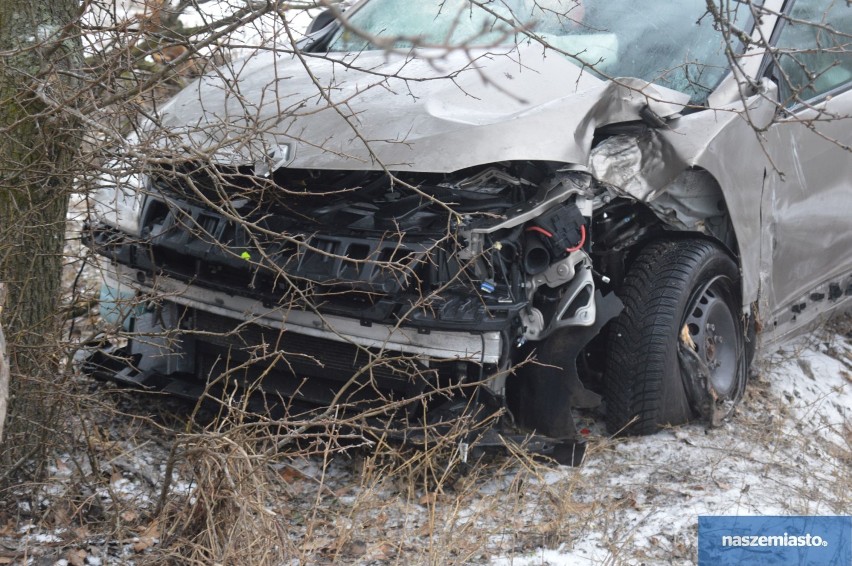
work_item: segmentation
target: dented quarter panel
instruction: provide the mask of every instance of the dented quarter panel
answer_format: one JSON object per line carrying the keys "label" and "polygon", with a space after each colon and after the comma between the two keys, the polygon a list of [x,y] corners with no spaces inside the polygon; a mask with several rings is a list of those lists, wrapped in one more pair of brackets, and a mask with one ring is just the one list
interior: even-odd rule
{"label": "dented quarter panel", "polygon": [[[761,214],[761,197],[765,172],[768,166],[763,146],[763,142],[742,110],[743,104],[734,104],[718,110],[708,110],[682,118],[674,123],[672,130],[663,134],[685,160],[688,166],[706,170],[716,179],[722,190],[738,241],[743,280],[742,285],[742,300],[745,308],[757,299],[759,289]],[[775,112],[772,92],[754,96],[748,100],[750,120],[770,121]],[[700,132],[708,133],[704,147],[697,147],[696,141],[701,139]]]}
{"label": "dented quarter panel", "polygon": [[[616,136],[604,142],[591,153],[590,170],[598,179],[633,197],[654,207],[656,201],[684,171],[690,168],[698,168],[708,171],[721,187],[739,244],[743,275],[743,305],[747,306],[757,298],[760,266],[760,207],[764,173],[768,165],[758,136],[742,111],[743,103],[733,103],[724,108],[696,112],[671,120],[667,129],[651,130],[639,137]],[[753,96],[748,102],[752,119],[769,121],[776,111],[771,94]]]}

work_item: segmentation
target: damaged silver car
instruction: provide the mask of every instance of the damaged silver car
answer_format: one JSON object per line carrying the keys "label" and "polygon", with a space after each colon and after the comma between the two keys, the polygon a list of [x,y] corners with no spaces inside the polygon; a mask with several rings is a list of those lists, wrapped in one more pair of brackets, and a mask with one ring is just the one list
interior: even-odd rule
{"label": "damaged silver car", "polygon": [[838,0],[690,1],[564,0],[364,0],[343,13],[334,9],[320,17],[298,48],[266,49],[199,79],[154,113],[133,137],[134,153],[145,165],[99,190],[89,244],[110,261],[101,306],[105,318],[125,327],[129,341],[92,357],[87,369],[96,374],[191,396],[200,395],[223,375],[275,395],[289,412],[333,406],[423,426],[460,414],[504,412],[499,424],[563,442],[575,463],[583,444],[571,410],[603,407],[611,433],[652,434],[662,426],[700,419],[716,424],[730,414],[743,395],[751,357],[759,343],[770,348],[852,300],[852,91],[852,8]]}

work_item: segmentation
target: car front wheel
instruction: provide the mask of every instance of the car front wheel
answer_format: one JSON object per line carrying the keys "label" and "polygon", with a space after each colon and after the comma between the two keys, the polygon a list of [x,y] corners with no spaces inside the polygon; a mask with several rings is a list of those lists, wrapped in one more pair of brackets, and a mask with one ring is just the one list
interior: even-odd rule
{"label": "car front wheel", "polygon": [[679,424],[700,416],[716,424],[729,415],[743,394],[747,377],[743,326],[739,297],[739,272],[736,264],[722,248],[706,240],[664,240],[652,243],[641,251],[629,270],[619,295],[624,304],[624,310],[613,322],[610,332],[605,383],[607,426],[611,433],[650,434],[667,425]]}

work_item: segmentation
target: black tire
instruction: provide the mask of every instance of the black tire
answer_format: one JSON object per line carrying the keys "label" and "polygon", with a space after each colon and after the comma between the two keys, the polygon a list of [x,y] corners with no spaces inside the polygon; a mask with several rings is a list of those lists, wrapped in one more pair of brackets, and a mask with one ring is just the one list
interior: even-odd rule
{"label": "black tire", "polygon": [[716,401],[712,409],[719,418],[726,418],[743,395],[747,374],[739,293],[739,272],[736,264],[721,247],[704,240],[665,240],[652,243],[641,251],[629,270],[619,296],[624,304],[624,310],[613,322],[609,336],[605,387],[607,426],[611,433],[644,435],[655,433],[663,426],[683,423],[695,417],[696,399],[688,399],[678,354],[681,331],[686,325],[696,345],[696,353],[711,371],[708,380]]}

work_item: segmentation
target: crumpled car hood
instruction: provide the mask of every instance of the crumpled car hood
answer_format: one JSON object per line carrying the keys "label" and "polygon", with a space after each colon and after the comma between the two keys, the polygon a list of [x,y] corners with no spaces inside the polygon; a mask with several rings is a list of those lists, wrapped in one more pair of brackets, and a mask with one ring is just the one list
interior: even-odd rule
{"label": "crumpled car hood", "polygon": [[265,51],[198,80],[176,96],[159,113],[159,126],[145,129],[161,147],[170,151],[199,152],[223,163],[278,167],[366,170],[386,168],[390,170],[449,172],[480,164],[509,160],[546,160],[586,165],[594,129],[607,124],[639,119],[639,111],[647,105],[662,118],[680,112],[690,96],[636,79],[601,80],[555,52],[546,52],[538,45],[467,52],[418,52],[417,58],[372,51],[358,55],[330,54],[279,55]]}

